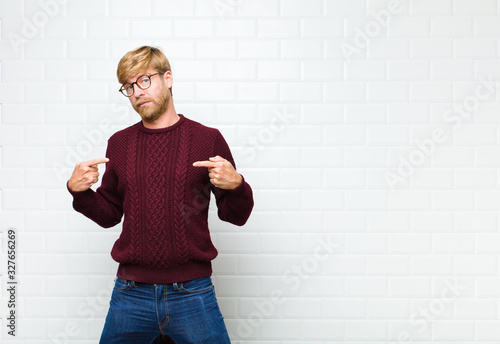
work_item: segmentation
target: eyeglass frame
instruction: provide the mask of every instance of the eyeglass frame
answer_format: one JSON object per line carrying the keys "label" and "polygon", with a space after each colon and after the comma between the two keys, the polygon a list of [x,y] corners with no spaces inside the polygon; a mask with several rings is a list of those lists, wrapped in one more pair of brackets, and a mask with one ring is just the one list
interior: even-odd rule
{"label": "eyeglass frame", "polygon": [[[151,77],[155,75],[160,74],[160,72],[156,72],[156,73],[148,75],[147,74],[141,75],[137,78],[135,82],[128,84],[133,87],[133,91],[131,95],[127,95],[126,93],[126,89],[124,88],[126,84],[122,84],[121,88],[118,91],[122,94],[128,98],[132,97],[134,95],[135,91],[134,84],[135,84],[142,90],[149,89],[147,88],[151,87]],[[147,76],[149,80],[149,84],[148,86],[144,88],[142,87],[138,84],[138,80],[145,76]]]}

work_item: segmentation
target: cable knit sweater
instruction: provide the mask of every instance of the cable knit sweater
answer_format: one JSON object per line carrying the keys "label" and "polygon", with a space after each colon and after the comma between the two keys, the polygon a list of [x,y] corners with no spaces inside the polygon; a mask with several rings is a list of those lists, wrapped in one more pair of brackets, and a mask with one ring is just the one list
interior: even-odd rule
{"label": "cable knit sweater", "polygon": [[211,275],[211,262],[217,255],[217,251],[211,241],[207,222],[210,192],[214,193],[220,219],[241,226],[247,221],[253,207],[252,188],[244,181],[234,190],[224,190],[217,188],[210,183],[207,168],[193,167],[193,162],[206,160],[217,155],[227,159],[235,166],[230,150],[218,129],[208,128],[179,114],[180,119],[170,127],[158,129],[148,129],[140,122],[116,133],[109,139],[106,155],[109,160],[100,186],[95,192],[91,189],[80,192],[72,192],[74,209],[104,227],[111,227],[119,223],[124,215],[123,228],[120,236],[112,248],[111,255],[119,264],[117,276],[124,279],[148,283],[169,283],[186,281]]}

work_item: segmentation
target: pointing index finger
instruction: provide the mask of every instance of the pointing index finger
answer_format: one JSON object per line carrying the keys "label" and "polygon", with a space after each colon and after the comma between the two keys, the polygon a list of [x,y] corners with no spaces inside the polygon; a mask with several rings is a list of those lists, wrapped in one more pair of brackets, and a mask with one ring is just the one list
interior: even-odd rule
{"label": "pointing index finger", "polygon": [[194,162],[193,165],[195,167],[215,167],[219,166],[215,163],[210,161],[196,161],[198,162]]}
{"label": "pointing index finger", "polygon": [[108,158],[96,158],[98,159],[93,159],[85,162],[84,164],[88,166],[96,166],[102,163],[110,162]]}

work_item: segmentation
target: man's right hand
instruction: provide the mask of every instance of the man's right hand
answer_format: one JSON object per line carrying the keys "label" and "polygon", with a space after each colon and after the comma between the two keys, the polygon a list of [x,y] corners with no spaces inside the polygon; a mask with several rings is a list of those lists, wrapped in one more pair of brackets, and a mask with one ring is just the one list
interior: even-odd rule
{"label": "man's right hand", "polygon": [[77,163],[71,177],[68,182],[68,187],[71,191],[76,192],[84,191],[88,190],[91,186],[97,182],[99,178],[98,166],[99,164],[108,162],[110,160],[107,158],[99,158],[91,160]]}

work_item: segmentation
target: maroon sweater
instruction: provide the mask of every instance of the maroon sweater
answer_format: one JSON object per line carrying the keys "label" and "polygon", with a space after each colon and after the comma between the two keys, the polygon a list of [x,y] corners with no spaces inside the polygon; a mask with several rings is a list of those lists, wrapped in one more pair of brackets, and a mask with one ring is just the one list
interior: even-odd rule
{"label": "maroon sweater", "polygon": [[206,127],[180,115],[180,120],[170,127],[158,129],[148,129],[140,122],[116,133],[109,139],[106,155],[109,160],[100,186],[95,192],[91,189],[80,192],[72,192],[74,208],[103,227],[112,227],[119,223],[124,215],[123,229],[111,252],[111,257],[119,263],[117,276],[124,279],[148,283],[166,283],[181,282],[208,276],[212,273],[211,262],[217,255],[217,251],[211,241],[207,221],[210,197],[210,192],[214,193],[220,219],[238,225],[244,225],[253,209],[253,197],[251,187],[244,181],[234,190],[224,190],[217,188],[210,183],[207,168],[191,166],[196,161],[203,161],[218,155],[228,160],[235,166],[230,150],[221,133],[216,129]]}

